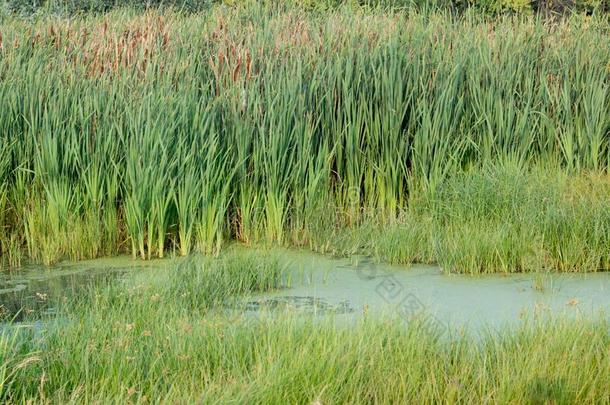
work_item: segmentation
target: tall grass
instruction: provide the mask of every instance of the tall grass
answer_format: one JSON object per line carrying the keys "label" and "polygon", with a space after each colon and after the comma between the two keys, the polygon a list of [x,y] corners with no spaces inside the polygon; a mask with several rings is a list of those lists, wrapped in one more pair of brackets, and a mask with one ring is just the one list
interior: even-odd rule
{"label": "tall grass", "polygon": [[[226,239],[233,238],[249,243],[265,242],[325,249],[341,228],[360,227],[369,222],[392,224],[423,210],[433,217],[433,204],[461,173],[485,171],[487,166],[510,160],[525,172],[542,164],[578,179],[591,173],[602,177],[607,173],[610,156],[610,54],[607,19],[597,16],[574,16],[549,22],[537,17],[500,17],[489,19],[470,12],[456,18],[448,13],[341,9],[314,14],[293,7],[249,6],[212,9],[206,14],[119,10],[109,14],[65,19],[45,16],[32,22],[13,18],[4,19],[0,55],[0,131],[3,135],[0,192],[3,257],[25,250],[31,259],[49,264],[64,258],[85,258],[126,250],[143,259],[166,256],[168,249],[185,256],[195,250],[216,255]],[[516,246],[500,235],[533,226],[561,270],[605,268],[608,261],[590,262],[589,250],[608,250],[607,238],[601,236],[594,245],[580,244],[566,233],[608,235],[608,223],[601,216],[603,203],[584,196],[579,209],[558,210],[547,222],[485,223],[500,239],[475,236],[477,230],[433,228],[432,239],[413,235],[411,241],[426,240],[406,255],[413,258],[461,257],[472,260],[473,250],[446,242],[451,238],[484,242],[502,264],[480,263],[483,270],[534,268],[509,257]],[[574,194],[557,197],[562,208]],[[472,263],[454,267],[474,272]]]}
{"label": "tall grass", "polygon": [[[11,162],[10,161],[10,157],[7,138],[1,138],[0,145],[0,218],[0,228],[3,234],[6,232],[8,226],[6,216],[7,210],[9,170]],[[4,255],[7,248],[3,237],[0,244],[0,253]]]}

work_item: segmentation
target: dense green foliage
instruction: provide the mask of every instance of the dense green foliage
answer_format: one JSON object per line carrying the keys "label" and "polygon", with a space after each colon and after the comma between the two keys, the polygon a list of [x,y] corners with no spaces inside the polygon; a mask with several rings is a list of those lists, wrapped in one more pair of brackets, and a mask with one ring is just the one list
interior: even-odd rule
{"label": "dense green foliage", "polygon": [[[155,269],[152,282],[147,274],[140,275],[148,281],[130,283],[129,287],[111,287],[94,290],[82,300],[65,305],[63,313],[69,316],[39,332],[24,326],[0,332],[0,401],[12,403],[245,403],[249,404],[290,403],[483,403],[605,403],[610,401],[610,329],[607,321],[563,320],[547,319],[544,312],[537,313],[540,319],[524,319],[518,329],[478,334],[460,333],[441,334],[418,319],[413,319],[406,325],[391,317],[337,322],[334,317],[320,319],[262,312],[256,318],[238,314],[231,316],[213,310],[227,299],[226,291],[236,294],[269,289],[281,281],[282,272],[272,257],[250,256],[243,261],[234,256],[222,260],[217,270],[212,262],[204,268],[190,266],[167,274]],[[218,281],[218,273],[232,273],[230,279]]]}
{"label": "dense green foliage", "polygon": [[53,14],[73,15],[80,13],[98,13],[124,7],[128,7],[141,10],[156,8],[171,8],[188,13],[206,11],[217,5],[232,7],[250,6],[263,4],[284,7],[294,7],[311,11],[328,11],[346,7],[353,8],[382,9],[388,11],[412,10],[427,11],[448,11],[458,14],[470,9],[490,15],[495,15],[503,13],[524,14],[540,13],[546,16],[568,14],[572,12],[601,13],[610,11],[610,3],[606,0],[283,0],[279,1],[265,0],[149,0],[145,1],[131,0],[0,0],[0,7],[5,13],[22,15]]}
{"label": "dense green foliage", "polygon": [[[610,161],[610,25],[605,18],[582,16],[547,22],[534,17],[501,17],[491,21],[476,14],[416,13],[344,9],[323,14],[255,6],[211,9],[207,14],[140,13],[125,11],[73,19],[43,17],[32,22],[8,17],[0,27],[0,252],[6,264],[19,264],[23,256],[49,264],[63,258],[78,259],[129,251],[142,258],[164,257],[168,250],[182,255],[194,251],[216,254],[228,237],[246,242],[304,245],[319,250],[339,250],[329,237],[374,223],[374,228],[395,230],[384,234],[388,244],[377,249],[382,256],[397,243],[387,235],[408,238],[392,261],[438,261],[459,272],[534,270],[538,264],[559,270],[595,270],[608,267],[610,224],[606,189]],[[357,249],[362,242],[340,250]]]}
{"label": "dense green foliage", "polygon": [[[315,0],[277,4],[236,0],[217,1],[45,0],[3,0],[0,7],[0,266],[20,266],[26,259],[50,265],[65,258],[74,260],[130,252],[134,258],[219,254],[226,240],[298,246],[336,254],[364,253],[392,263],[428,262],[457,273],[610,270],[610,26],[603,1],[477,0],[473,1]],[[541,310],[515,330],[478,336],[452,332],[448,335],[412,319],[407,328],[396,319],[342,319],[240,314],[231,299],[279,288],[290,281],[279,261],[258,252],[195,261],[177,257],[184,265],[171,272],[142,270],[124,283],[96,289],[70,302],[59,301],[60,318],[39,328],[13,324],[0,330],[0,402],[35,403],[237,402],[242,403],[610,403],[610,329],[607,320],[552,320]],[[561,18],[530,14],[573,10],[586,12]]]}
{"label": "dense green foliage", "polygon": [[526,171],[513,162],[505,162],[451,177],[438,191],[434,198],[426,197],[422,200],[412,199],[410,209],[404,212],[394,222],[380,225],[377,218],[367,218],[357,227],[352,230],[341,228],[317,238],[318,246],[327,246],[326,251],[342,254],[348,252],[363,251],[386,262],[406,264],[414,262],[439,263],[445,270],[469,273],[494,272],[530,272],[559,270],[572,272],[593,271],[610,268],[610,180],[607,175],[570,176],[555,166],[537,166]]}

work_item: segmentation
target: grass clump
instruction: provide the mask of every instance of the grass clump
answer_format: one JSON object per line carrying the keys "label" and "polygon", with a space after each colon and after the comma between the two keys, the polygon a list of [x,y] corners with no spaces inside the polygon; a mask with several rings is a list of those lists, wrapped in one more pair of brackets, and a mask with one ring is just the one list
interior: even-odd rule
{"label": "grass clump", "polygon": [[250,252],[246,253],[230,253],[204,266],[199,265],[197,259],[185,259],[170,276],[168,287],[164,292],[164,299],[173,302],[188,311],[207,310],[227,303],[232,297],[260,292],[265,292],[284,287],[288,281],[288,277],[286,265],[281,263],[279,258],[257,252]]}
{"label": "grass clump", "polygon": [[380,224],[375,220],[367,220],[348,231],[339,228],[336,233],[320,237],[317,245],[320,251],[341,254],[364,252],[386,262],[400,264],[423,263],[437,263],[448,272],[471,273],[497,273],[562,271],[571,272],[593,272],[608,269],[608,213],[610,208],[607,197],[609,179],[607,175],[590,174],[570,175],[548,167],[537,166],[533,168],[509,162],[488,165],[451,176],[438,186],[434,195],[427,194],[411,197],[408,208],[390,223]]}
{"label": "grass clump", "polygon": [[610,242],[603,230],[608,227],[608,200],[598,191],[608,187],[608,176],[568,176],[552,169],[537,168],[532,170],[502,165],[490,168],[478,173],[464,175],[450,183],[436,203],[436,215],[443,229],[439,233],[438,262],[458,271],[473,272],[491,272],[534,271],[558,269],[564,271],[597,271],[608,267],[607,247]]}

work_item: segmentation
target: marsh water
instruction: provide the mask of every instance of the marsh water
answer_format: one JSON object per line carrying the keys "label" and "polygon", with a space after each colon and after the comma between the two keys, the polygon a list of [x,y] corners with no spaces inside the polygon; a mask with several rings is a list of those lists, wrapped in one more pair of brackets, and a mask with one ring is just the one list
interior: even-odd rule
{"label": "marsh water", "polygon": [[373,315],[394,315],[405,320],[420,316],[441,326],[467,327],[476,329],[486,326],[498,327],[530,317],[550,315],[567,316],[577,316],[589,318],[610,317],[610,273],[582,274],[526,274],[473,276],[446,274],[438,266],[415,265],[408,267],[377,264],[366,258],[355,258],[338,260],[316,255],[302,253],[293,255],[292,268],[299,275],[289,290],[263,294],[249,301],[250,307],[264,306],[278,307],[291,306],[304,311],[325,313],[329,310],[354,316]]}
{"label": "marsh water", "polygon": [[[546,314],[591,318],[610,317],[610,274],[529,274],[472,276],[446,274],[437,266],[415,265],[408,267],[379,264],[365,257],[336,259],[306,252],[278,250],[278,254],[289,270],[289,286],[272,292],[240,298],[230,309],[254,316],[262,311],[266,313],[278,311],[319,316],[330,315],[355,319],[362,316],[392,315],[405,320],[420,317],[443,327],[449,326],[475,328],[486,326],[496,327],[517,322],[524,318]],[[173,260],[147,262],[135,261],[125,257],[120,257],[73,263],[67,263],[51,268],[31,266],[18,271],[0,273],[0,322],[41,322],[56,315],[57,303],[86,293],[87,289],[109,283],[124,283],[135,278],[145,280],[156,272],[171,271],[177,262]]]}
{"label": "marsh water", "polygon": [[86,293],[90,289],[122,281],[131,277],[137,271],[148,271],[161,270],[167,265],[156,262],[138,262],[126,257],[116,257],[118,258],[99,259],[73,263],[67,262],[51,267],[47,267],[35,265],[26,266],[17,270],[0,272],[0,324],[8,322],[35,321],[45,320],[55,316],[62,301],[75,298]]}

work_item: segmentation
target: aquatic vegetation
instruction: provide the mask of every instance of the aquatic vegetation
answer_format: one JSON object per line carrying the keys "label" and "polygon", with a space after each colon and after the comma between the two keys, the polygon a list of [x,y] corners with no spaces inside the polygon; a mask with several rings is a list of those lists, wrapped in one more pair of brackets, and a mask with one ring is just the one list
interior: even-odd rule
{"label": "aquatic vegetation", "polygon": [[[0,147],[0,153],[2,157],[0,160],[0,228],[4,234],[7,227],[6,218],[8,191],[8,170],[10,163],[9,159],[9,154],[5,152],[6,142],[3,138]],[[0,254],[6,255],[5,251],[8,250],[4,238],[0,238]]]}
{"label": "aquatic vegetation", "polygon": [[[194,255],[150,263],[136,262],[138,269],[119,278],[107,277],[70,295],[65,286],[74,284],[56,280],[57,292],[52,289],[34,295],[45,306],[58,308],[57,318],[43,323],[0,325],[0,401],[9,403],[46,402],[76,403],[97,401],[108,402],[155,402],[322,403],[355,403],[440,402],[447,399],[457,402],[594,403],[610,401],[608,386],[610,382],[610,325],[604,314],[589,320],[582,314],[559,319],[539,310],[502,329],[480,328],[470,332],[427,321],[427,313],[409,319],[360,309],[346,301],[335,303],[311,296],[283,295],[274,291],[290,283],[285,257],[279,258],[276,250],[252,250],[237,246],[216,257]],[[580,305],[577,297],[565,301],[567,306]],[[126,261],[115,260],[115,269],[122,269]],[[170,263],[165,269],[157,266]]]}
{"label": "aquatic vegetation", "polygon": [[[542,293],[554,288],[544,277],[552,271],[583,272],[610,270],[610,24],[599,1],[594,14],[547,19],[527,14],[536,7],[531,1],[475,2],[476,8],[497,12],[508,9],[525,14],[488,16],[469,10],[455,14],[438,4],[403,6],[402,0],[352,2],[313,0],[299,6],[284,2],[232,2],[226,7],[186,1],[184,10],[207,8],[199,14],[175,10],[119,8],[104,14],[70,14],[77,9],[105,11],[125,2],[90,2],[82,7],[72,2],[39,2],[45,9],[29,18],[11,14],[24,4],[11,0],[0,4],[0,259],[2,266],[17,266],[28,260],[46,264],[127,252],[140,261],[169,257],[179,265],[171,271],[137,272],[133,279],[98,287],[56,304],[60,317],[43,329],[0,327],[0,403],[163,402],[208,403],[601,403],[610,402],[610,330],[607,319],[548,319],[536,314],[517,328],[475,335],[464,331],[440,331],[426,324],[369,316],[367,304],[361,320],[326,318],[241,312],[246,296],[276,290],[292,282],[282,261],[260,250],[247,254],[222,251],[230,239],[249,245],[298,246],[336,255],[358,254],[389,263],[438,263],[446,272],[477,273],[537,272],[530,287]],[[325,308],[339,316],[361,311],[345,302]],[[249,303],[282,306],[282,296]],[[52,293],[34,296],[50,308]],[[313,297],[291,297],[288,301],[318,303]],[[583,297],[574,296],[565,305],[575,308]],[[25,4],[29,15],[39,6]]]}
{"label": "aquatic vegetation", "polygon": [[[448,246],[443,241],[453,244],[454,249],[440,251],[441,255],[454,251],[454,260],[467,260],[479,257],[483,261],[476,265],[449,265],[468,271],[512,271],[535,271],[539,269],[559,269],[565,271],[596,271],[607,267],[608,260],[607,251],[600,246],[607,246],[608,200],[603,195],[608,186],[608,176],[568,176],[550,168],[521,169],[509,163],[477,174],[465,175],[453,182],[438,202],[438,215],[445,227],[440,237],[442,250]],[[470,254],[464,254],[469,246],[473,249]],[[497,264],[484,262],[488,260],[496,261]]]}
{"label": "aquatic vegetation", "polygon": [[609,205],[607,200],[609,180],[608,175],[569,175],[558,169],[551,169],[547,166],[528,168],[510,163],[490,164],[481,169],[476,169],[450,176],[438,186],[434,198],[428,195],[410,200],[410,204],[390,223],[382,223],[375,217],[366,217],[358,226],[346,228],[335,223],[333,232],[314,236],[312,248],[321,252],[342,255],[364,253],[375,257],[384,262],[400,264],[419,263],[437,263],[448,272],[472,273],[560,271],[574,272],[585,271],[595,272],[608,268],[608,222]]}
{"label": "aquatic vegetation", "polygon": [[[607,400],[610,371],[608,359],[609,329],[606,321],[528,319],[516,329],[485,333],[481,336],[459,333],[442,336],[434,329],[416,322],[407,327],[394,319],[363,319],[348,327],[332,318],[320,319],[282,315],[274,317],[261,313],[259,317],[215,315],[205,311],[205,292],[215,295],[214,277],[207,278],[205,271],[197,277],[192,275],[171,280],[166,287],[135,286],[129,290],[111,288],[92,291],[88,300],[64,309],[80,321],[50,328],[40,337],[25,331],[13,339],[4,331],[0,335],[0,400],[11,402],[42,401],[60,402],[119,401],[144,402],[153,397],[163,402],[223,402],[230,401],[254,403],[287,402],[395,403],[403,401],[440,402],[448,398],[456,401],[473,402],[488,400],[495,402],[603,402]],[[245,281],[246,291],[254,285],[265,289],[264,283]],[[245,273],[239,271],[229,277],[233,282]],[[182,292],[200,294],[181,299]],[[260,267],[253,272],[262,275]],[[193,305],[184,307],[188,299]]]}
{"label": "aquatic vegetation", "polygon": [[178,267],[169,277],[167,288],[162,291],[160,297],[165,302],[170,302],[185,311],[192,316],[197,312],[205,313],[216,306],[227,305],[230,300],[241,295],[275,290],[288,285],[288,274],[286,264],[281,262],[278,258],[268,253],[254,251],[237,253],[232,252],[214,261],[209,261],[202,266],[200,260],[188,258],[183,260]]}
{"label": "aquatic vegetation", "polygon": [[[32,22],[9,16],[3,20],[0,54],[0,129],[2,154],[0,165],[0,252],[4,262],[19,263],[24,253],[32,260],[49,264],[65,258],[80,259],[127,251],[142,259],[167,256],[168,252],[218,254],[226,240],[308,247],[331,252],[366,250],[395,262],[435,261],[456,272],[529,271],[540,265],[562,271],[597,271],[609,267],[610,229],[606,201],[591,192],[605,184],[609,164],[610,92],[608,64],[610,48],[591,44],[608,44],[608,22],[603,17],[574,15],[554,22],[535,17],[489,19],[472,12],[456,15],[443,12],[388,11],[345,7],[318,13],[297,8],[250,4],[225,8],[213,6],[207,14],[125,10],[71,18],[41,16]],[[343,236],[359,231],[382,240]],[[488,174],[503,165],[504,175]],[[524,179],[526,194],[517,179]]]}

